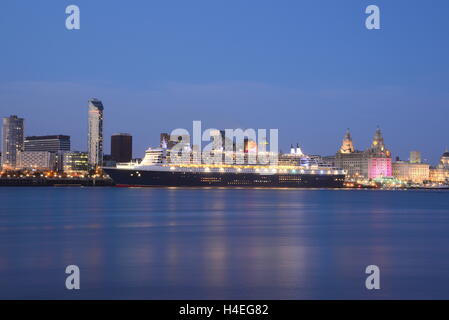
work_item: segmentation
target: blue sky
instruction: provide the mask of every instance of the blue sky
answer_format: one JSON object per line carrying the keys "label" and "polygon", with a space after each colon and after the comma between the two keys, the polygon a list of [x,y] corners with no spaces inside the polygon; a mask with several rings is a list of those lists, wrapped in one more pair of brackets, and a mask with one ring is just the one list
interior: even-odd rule
{"label": "blue sky", "polygon": [[[285,152],[292,143],[300,142],[305,152],[315,154],[332,154],[337,150],[347,127],[351,128],[356,147],[362,149],[368,147],[377,125],[381,125],[387,145],[395,154],[407,159],[409,150],[421,150],[426,159],[434,163],[449,144],[449,132],[447,122],[449,115],[449,26],[448,22],[449,0],[397,0],[393,1],[333,0],[287,1],[283,0],[129,1],[44,0],[33,2],[21,0],[1,0],[0,8],[0,116],[18,114],[26,119],[26,135],[57,134],[71,134],[73,149],[86,151],[87,129],[87,100],[93,96],[103,100],[105,107],[106,152],[109,152],[109,136],[116,132],[128,132],[134,135],[134,154],[139,157],[148,146],[158,144],[158,133],[180,127],[191,130],[192,120],[203,120],[203,127],[232,128],[244,127],[280,129],[280,146]],[[79,5],[81,12],[81,30],[69,31],[65,28],[65,7],[70,4]],[[370,31],[365,28],[365,8],[372,3],[381,8],[381,30]]]}

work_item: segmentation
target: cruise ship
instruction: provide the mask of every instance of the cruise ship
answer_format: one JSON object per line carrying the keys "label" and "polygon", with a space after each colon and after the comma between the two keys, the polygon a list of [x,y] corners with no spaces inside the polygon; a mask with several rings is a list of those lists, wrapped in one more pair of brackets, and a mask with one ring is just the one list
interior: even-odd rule
{"label": "cruise ship", "polygon": [[288,157],[287,161],[279,161],[277,166],[269,165],[209,164],[179,163],[169,163],[165,154],[167,150],[160,148],[150,149],[146,151],[143,161],[120,164],[116,167],[106,167],[102,169],[114,180],[116,186],[127,187],[204,187],[279,188],[342,188],[344,183],[346,173],[342,170],[314,163],[304,163],[303,157],[297,161],[292,157]]}

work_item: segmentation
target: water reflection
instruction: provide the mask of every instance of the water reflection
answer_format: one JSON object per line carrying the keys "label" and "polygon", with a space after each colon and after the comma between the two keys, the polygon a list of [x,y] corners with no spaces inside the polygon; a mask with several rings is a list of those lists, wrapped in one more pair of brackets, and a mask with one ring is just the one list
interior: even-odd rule
{"label": "water reflection", "polygon": [[[82,275],[82,291],[76,298],[226,299],[375,298],[411,298],[426,297],[449,298],[449,293],[443,284],[449,280],[449,201],[446,193],[311,190],[143,189],[99,188],[3,188],[0,199],[7,211],[1,210],[0,218],[0,298],[74,298],[64,287],[65,267],[70,264],[80,265]],[[370,264],[381,266],[383,290],[373,295],[364,289],[365,267]],[[28,201],[16,206],[16,202],[25,197]]]}

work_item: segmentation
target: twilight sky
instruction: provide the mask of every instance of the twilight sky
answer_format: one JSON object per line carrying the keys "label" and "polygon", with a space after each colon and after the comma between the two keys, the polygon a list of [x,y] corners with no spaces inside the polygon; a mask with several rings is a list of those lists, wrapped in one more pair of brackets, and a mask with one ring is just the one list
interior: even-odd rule
{"label": "twilight sky", "polygon": [[[421,150],[424,158],[435,163],[449,143],[449,0],[339,0],[194,0],[190,1],[160,0],[113,1],[99,0],[42,1],[1,0],[0,5],[0,117],[18,114],[26,119],[25,135],[66,134],[72,136],[72,150],[87,150],[87,100],[92,97],[101,98],[105,107],[105,152],[109,153],[110,135],[117,132],[128,132],[134,136],[134,156],[141,156],[147,147],[158,143],[159,133],[177,128],[191,129],[193,120],[202,120],[204,128],[279,128],[281,149],[286,152],[291,143],[299,142],[306,153],[327,155],[334,153],[339,147],[346,128],[350,127],[357,149],[366,149],[378,124],[383,131],[387,147],[396,155],[407,160],[409,150]],[[81,12],[81,30],[69,31],[65,28],[65,7],[71,4],[79,5]],[[381,30],[366,30],[364,9],[372,3],[381,8]]]}

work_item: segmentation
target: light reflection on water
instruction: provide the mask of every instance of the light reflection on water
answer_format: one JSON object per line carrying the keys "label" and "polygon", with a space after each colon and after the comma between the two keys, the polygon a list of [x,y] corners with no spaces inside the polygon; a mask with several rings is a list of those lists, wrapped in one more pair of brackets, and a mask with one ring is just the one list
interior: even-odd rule
{"label": "light reflection on water", "polygon": [[[449,209],[449,193],[417,191],[402,192],[326,190],[172,189],[74,188],[21,188],[0,188],[0,298],[73,298],[206,299],[401,298],[449,298]],[[369,292],[364,288],[365,266],[376,263],[381,269],[381,291]],[[81,291],[75,292],[65,290],[65,266],[75,264],[81,268]]]}

